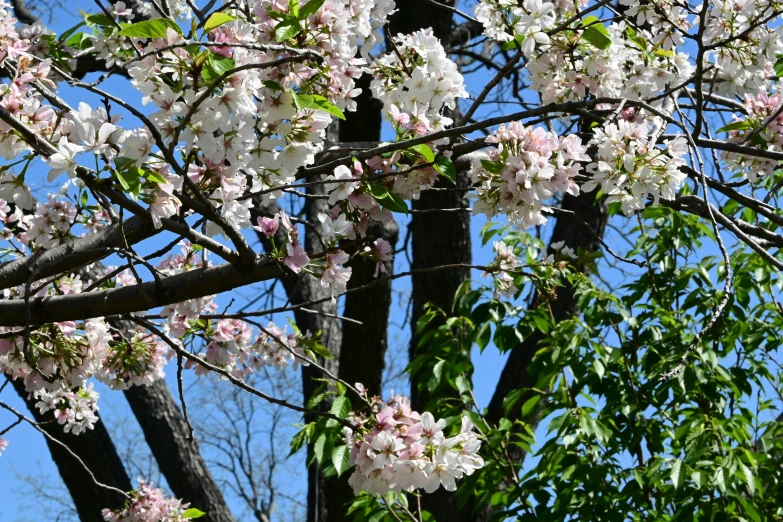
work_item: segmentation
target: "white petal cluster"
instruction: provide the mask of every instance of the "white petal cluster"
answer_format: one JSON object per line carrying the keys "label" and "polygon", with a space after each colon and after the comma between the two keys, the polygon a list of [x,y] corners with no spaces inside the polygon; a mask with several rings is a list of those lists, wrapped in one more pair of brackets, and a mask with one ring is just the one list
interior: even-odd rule
{"label": "white petal cluster", "polygon": [[422,489],[430,494],[442,486],[448,491],[456,490],[456,481],[484,466],[484,461],[478,454],[481,444],[468,417],[463,417],[460,432],[453,437],[446,438],[443,432],[446,423],[443,419],[436,422],[432,414],[427,412],[420,415],[410,409],[407,398],[398,396],[391,399],[368,421],[370,430],[365,433],[354,433],[346,427],[346,440],[351,448],[350,463],[355,469],[348,482],[357,494],[362,491],[382,495],[392,491],[398,492]]}
{"label": "white petal cluster", "polygon": [[101,514],[106,522],[184,522],[190,519],[185,517],[185,510],[190,505],[178,499],[166,497],[162,489],[152,487],[152,483],[139,479],[139,488],[130,494],[130,498],[123,509],[115,510],[104,509]]}
{"label": "white petal cluster", "polygon": [[589,192],[600,186],[603,192],[608,195],[608,203],[621,202],[624,214],[629,215],[644,208],[649,198],[657,205],[659,199],[672,200],[686,176],[679,168],[685,164],[684,157],[688,150],[685,138],[680,137],[664,142],[664,148],[658,148],[649,133],[649,124],[621,120],[594,130],[594,137],[590,143],[598,147],[598,161],[588,165],[587,170],[594,177],[582,186],[583,190]]}
{"label": "white petal cluster", "polygon": [[695,70],[686,53],[677,53],[674,49],[653,51],[654,45],[650,36],[643,33],[631,33],[624,23],[613,23],[606,29],[611,38],[611,45],[605,49],[596,48],[577,35],[571,40],[562,35],[553,38],[551,46],[545,52],[532,56],[527,67],[531,77],[531,87],[540,93],[543,103],[557,103],[583,99],[587,96],[625,98],[635,100],[647,98],[659,93],[668,86],[687,80]]}
{"label": "white petal cluster", "polygon": [[542,224],[546,222],[543,212],[550,210],[546,203],[557,193],[579,194],[579,188],[572,178],[582,170],[579,161],[587,160],[586,149],[577,135],[560,137],[541,128],[525,127],[521,122],[512,122],[508,126],[502,125],[496,133],[487,138],[486,142],[499,144],[483,159],[474,159],[470,173],[472,182],[477,185],[474,213],[482,213],[491,218],[500,213],[506,214],[512,223],[523,228]]}
{"label": "white petal cluster", "polygon": [[491,39],[501,42],[512,41],[517,35],[521,41],[521,49],[526,56],[531,57],[536,47],[546,46],[551,43],[546,31],[553,28],[556,22],[556,4],[539,0],[525,0],[521,3],[514,0],[481,0],[476,6],[474,12],[478,20],[484,27],[484,34]]}
{"label": "white petal cluster", "polygon": [[434,36],[430,28],[407,35],[398,35],[394,39],[397,51],[389,53],[377,59],[372,65],[373,80],[371,86],[373,96],[384,102],[384,113],[396,112],[408,115],[407,127],[415,130],[417,134],[421,135],[442,129],[452,123],[451,119],[443,115],[443,108],[453,109],[456,105],[456,99],[468,97],[464,84],[464,80],[456,65],[447,55],[439,39]]}

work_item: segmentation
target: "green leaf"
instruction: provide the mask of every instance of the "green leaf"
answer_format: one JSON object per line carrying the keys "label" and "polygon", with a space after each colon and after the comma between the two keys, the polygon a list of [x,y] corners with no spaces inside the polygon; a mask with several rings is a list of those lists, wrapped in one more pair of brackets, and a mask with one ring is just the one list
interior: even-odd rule
{"label": "green leaf", "polygon": [[194,519],[202,517],[208,513],[202,511],[197,508],[192,508],[192,507],[185,510],[181,515],[184,519]]}
{"label": "green leaf", "polygon": [[299,451],[306,441],[306,437],[307,433],[305,429],[304,429],[295,434],[290,443],[290,452],[288,456],[289,457],[293,455]]}
{"label": "green leaf", "polygon": [[447,360],[441,360],[437,362],[433,368],[433,375],[439,383],[442,379],[443,375],[443,371],[446,361]]}
{"label": "green leaf", "polygon": [[387,511],[385,509],[376,512],[369,518],[367,522],[381,522],[382,519],[387,515]]}
{"label": "green leaf", "polygon": [[522,407],[521,411],[523,417],[528,417],[538,409],[538,406],[542,396],[536,394],[525,401]]}
{"label": "green leaf", "polygon": [[125,24],[119,34],[122,36],[140,38],[165,38],[167,34],[167,30],[172,29],[182,36],[182,31],[178,24],[171,20],[163,18],[158,19],[145,20],[132,24]]}
{"label": "green leaf", "polygon": [[434,162],[435,158],[434,154],[432,150],[428,145],[424,144],[420,144],[410,147],[410,150],[412,150],[420,155],[424,158],[426,162],[430,163]]}
{"label": "green leaf", "polygon": [[602,379],[605,373],[605,369],[604,365],[600,359],[595,359],[593,362],[593,368],[600,379]]}
{"label": "green leaf", "polygon": [[600,22],[598,18],[594,16],[590,16],[583,20],[582,25],[585,26],[589,26],[582,32],[582,38],[595,47],[599,49],[604,50],[610,47],[612,42],[611,37],[607,29]]}
{"label": "green leaf", "polygon": [[236,67],[235,61],[231,58],[226,57],[210,52],[208,55],[208,62],[209,66],[218,77],[233,69]]}
{"label": "green leaf", "polygon": [[137,199],[141,188],[140,176],[137,169],[130,169],[126,171],[114,171],[114,174],[125,191],[127,193],[135,200]]}
{"label": "green leaf", "polygon": [[438,156],[435,162],[434,168],[443,176],[449,180],[456,185],[457,179],[457,174],[456,169],[451,159],[447,158],[444,156]]}
{"label": "green leaf", "polygon": [[314,443],[313,449],[315,457],[319,464],[319,465],[323,463],[325,452],[326,454],[329,444],[329,439],[326,433],[321,433]]}
{"label": "green leaf", "polygon": [[57,40],[61,42],[66,42],[76,31],[78,29],[87,23],[83,21],[73,27],[60,34]]}
{"label": "green leaf", "polygon": [[204,26],[204,30],[208,32],[224,24],[237,19],[237,17],[221,12],[213,12],[207,20]]}
{"label": "green leaf", "polygon": [[682,465],[682,460],[676,459],[672,464],[670,471],[670,477],[675,488],[678,489],[682,484],[683,480]]}
{"label": "green leaf", "polygon": [[350,401],[347,397],[341,396],[335,399],[332,404],[330,411],[330,413],[340,418],[346,418],[351,410],[351,405]]}
{"label": "green leaf", "polygon": [[740,121],[736,121],[724,126],[717,130],[718,133],[739,130],[749,130],[751,125],[749,120],[742,120]]}
{"label": "green leaf", "polygon": [[717,470],[715,476],[714,481],[721,493],[726,493],[726,487],[723,468],[722,467]]}
{"label": "green leaf", "polygon": [[387,189],[380,185],[372,184],[370,186],[372,194],[382,207],[394,212],[401,212],[407,214],[408,210],[407,204],[403,199],[396,195],[389,192]]}
{"label": "green leaf", "polygon": [[288,18],[278,24],[275,28],[275,41],[280,43],[288,40],[300,33],[302,29],[299,20],[290,18]]}
{"label": "green leaf", "polygon": [[280,84],[272,80],[265,80],[263,83],[264,86],[274,91],[283,91],[283,89],[280,85]]}
{"label": "green leaf", "polygon": [[491,339],[491,328],[489,323],[483,323],[479,328],[476,337],[476,343],[479,348],[482,352],[488,345]]}
{"label": "green leaf", "polygon": [[85,22],[89,25],[99,26],[104,27],[115,27],[115,22],[110,18],[103,14],[90,14],[85,16]]}
{"label": "green leaf", "polygon": [[460,394],[466,394],[470,392],[471,387],[470,382],[467,378],[462,375],[458,375],[455,381],[456,386]]}
{"label": "green leaf", "polygon": [[740,462],[740,468],[744,477],[744,480],[748,486],[751,495],[755,494],[755,482],[753,473],[751,469],[747,466],[744,463]]}
{"label": "green leaf", "polygon": [[289,0],[289,13],[294,17],[298,19],[299,19],[299,0]]}
{"label": "green leaf", "polygon": [[336,471],[338,476],[342,474],[349,466],[350,451],[348,445],[341,445],[333,448],[331,456],[332,463]]}
{"label": "green leaf", "polygon": [[762,520],[761,516],[751,502],[742,497],[738,497],[738,499],[742,505],[743,509],[752,522],[761,522]]}
{"label": "green leaf", "polygon": [[345,115],[340,109],[329,102],[325,97],[318,95],[306,95],[293,92],[291,92],[295,107],[300,110],[304,110],[308,109],[315,110],[323,110],[332,114],[345,121]]}
{"label": "green leaf", "polygon": [[777,77],[783,77],[783,56],[779,56],[777,60],[774,65],[774,70],[776,74]]}
{"label": "green leaf", "polygon": [[92,38],[87,33],[79,32],[72,35],[65,41],[65,45],[66,45],[75,49],[82,50],[86,49],[92,46]]}
{"label": "green leaf", "polygon": [[140,169],[140,175],[149,181],[160,184],[165,184],[169,182],[158,173],[153,171],[144,169]]}
{"label": "green leaf", "polygon": [[310,0],[305,6],[300,8],[299,13],[299,19],[302,20],[314,14],[322,7],[326,0]]}
{"label": "green leaf", "polygon": [[311,349],[314,353],[326,359],[330,360],[334,357],[325,346],[319,342],[312,342],[307,344],[307,347]]}
{"label": "green leaf", "polygon": [[389,192],[387,197],[379,201],[382,207],[386,208],[393,212],[398,212],[408,214],[408,208],[407,203],[403,199],[396,195]]}
{"label": "green leaf", "polygon": [[490,173],[495,174],[501,174],[505,168],[504,163],[500,162],[494,162],[487,160],[481,160],[481,164],[484,169]]}

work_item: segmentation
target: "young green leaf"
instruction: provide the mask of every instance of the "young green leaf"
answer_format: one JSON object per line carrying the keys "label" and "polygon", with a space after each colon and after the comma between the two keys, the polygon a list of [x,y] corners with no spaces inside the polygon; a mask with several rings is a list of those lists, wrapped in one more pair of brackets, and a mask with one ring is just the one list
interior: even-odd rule
{"label": "young green leaf", "polygon": [[278,24],[275,28],[275,41],[279,43],[289,40],[301,32],[302,28],[298,19],[288,18]]}
{"label": "young green leaf", "polygon": [[749,130],[751,125],[749,120],[739,120],[741,121],[736,121],[726,125],[718,129],[717,132],[720,133],[738,130]]}
{"label": "young green leaf", "polygon": [[452,161],[444,156],[438,156],[435,161],[434,168],[443,176],[456,185],[457,180],[457,176],[456,169]]}
{"label": "young green leaf", "polygon": [[432,150],[428,145],[424,144],[418,144],[410,147],[410,149],[422,156],[428,163],[434,162],[435,158],[434,154]]}
{"label": "young green leaf", "polygon": [[191,507],[182,512],[181,516],[185,519],[195,519],[200,518],[206,515],[207,513],[202,511],[197,508],[193,508]]}
{"label": "young green leaf", "polygon": [[132,199],[137,200],[141,187],[140,176],[137,169],[130,169],[125,171],[114,171],[115,176],[126,193],[130,195]]}
{"label": "young green leaf", "polygon": [[172,29],[182,36],[182,30],[176,22],[163,18],[158,19],[145,20],[132,24],[125,24],[118,35],[137,38],[165,38],[167,34],[167,30]]}
{"label": "young green leaf", "polygon": [[347,397],[341,396],[335,399],[332,404],[330,411],[330,413],[340,418],[346,418],[351,409],[351,405],[350,401]]}
{"label": "young green leaf", "polygon": [[332,463],[338,476],[348,469],[349,465],[350,452],[347,445],[341,445],[333,448],[331,456]]}
{"label": "young green leaf", "polygon": [[237,17],[221,12],[213,12],[207,20],[204,26],[204,30],[208,32],[224,24],[237,19]]}
{"label": "young green leaf", "polygon": [[305,6],[300,8],[299,13],[299,19],[303,20],[314,14],[322,7],[326,0],[310,0]]}
{"label": "young green leaf", "polygon": [[602,50],[608,49],[611,45],[612,41],[611,37],[608,31],[596,16],[590,16],[583,20],[582,25],[587,27],[582,34],[582,38],[595,47]]}
{"label": "young green leaf", "polygon": [[115,27],[114,21],[110,18],[103,14],[90,14],[85,16],[85,24],[90,25],[104,27]]}

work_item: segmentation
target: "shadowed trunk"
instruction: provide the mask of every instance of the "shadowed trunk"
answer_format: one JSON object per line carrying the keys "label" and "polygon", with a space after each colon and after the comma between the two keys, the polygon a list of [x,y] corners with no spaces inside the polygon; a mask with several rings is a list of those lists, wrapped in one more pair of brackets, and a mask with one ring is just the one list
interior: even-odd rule
{"label": "shadowed trunk", "polygon": [[[549,244],[564,241],[566,245],[576,250],[580,248],[592,252],[598,251],[601,247],[599,237],[602,239],[607,220],[606,207],[595,202],[595,193],[582,193],[577,197],[566,195],[560,209],[571,211],[576,215],[563,214],[559,215]],[[545,335],[537,330],[511,350],[508,360],[503,370],[488,408],[487,419],[490,423],[497,424],[504,415],[502,404],[505,397],[513,390],[528,387],[536,387],[536,376],[529,374],[528,367],[538,349],[538,345]],[[576,311],[576,301],[571,286],[567,285],[557,288],[557,297],[549,303],[554,319],[558,322],[572,316]],[[507,418],[513,421],[519,418],[520,410],[517,408],[509,412]],[[592,234],[581,221],[587,223],[596,233],[598,237]],[[529,395],[523,395],[518,404],[524,404]],[[530,427],[535,429],[536,422]],[[522,459],[525,455],[520,453]]]}
{"label": "shadowed trunk", "polygon": [[[10,381],[13,387],[25,402],[33,417],[50,436],[66,445],[75,454],[94,475],[97,482],[129,492],[133,487],[111,438],[102,421],[96,422],[94,428],[78,435],[64,433],[63,426],[57,423],[51,411],[43,415],[35,406],[36,400],[29,398],[22,381],[17,379]],[[97,486],[81,464],[61,446],[45,438],[48,447],[62,479],[70,494],[81,522],[104,522],[101,512],[104,508],[119,509],[125,505],[125,497],[116,492]]]}
{"label": "shadowed trunk", "polygon": [[159,380],[148,386],[134,386],[125,391],[125,396],[144,434],[145,439],[157,463],[169,486],[176,497],[207,513],[202,520],[212,522],[233,522],[234,520],[219,488],[202,458],[196,441],[188,441],[188,427],[164,380]]}
{"label": "shadowed trunk", "polygon": [[[441,265],[461,263],[470,264],[472,257],[470,229],[470,214],[466,212],[436,212],[414,213],[410,223],[412,258],[412,269],[436,267]],[[461,269],[416,274],[412,275],[412,301],[410,359],[428,347],[417,348],[419,338],[415,333],[415,326],[422,315],[425,303],[433,303],[449,314],[453,297],[461,284],[470,278],[470,269]],[[392,18],[390,24],[392,34],[409,33],[432,26],[434,36],[448,43],[452,26],[452,13],[431,3],[418,0],[403,0],[396,3],[399,10]],[[438,522],[449,522],[462,520],[462,514],[457,508],[452,494],[440,488],[435,493],[422,496],[422,508],[431,513]],[[463,191],[423,191],[419,200],[413,203],[413,210],[426,210],[469,207]],[[422,411],[429,399],[427,393],[419,389],[418,383],[413,380],[411,388],[411,400],[413,409]],[[449,181],[441,179],[434,187],[443,189],[454,188]],[[459,186],[466,187],[469,181],[465,172],[458,174]],[[441,3],[453,5],[452,0]]]}

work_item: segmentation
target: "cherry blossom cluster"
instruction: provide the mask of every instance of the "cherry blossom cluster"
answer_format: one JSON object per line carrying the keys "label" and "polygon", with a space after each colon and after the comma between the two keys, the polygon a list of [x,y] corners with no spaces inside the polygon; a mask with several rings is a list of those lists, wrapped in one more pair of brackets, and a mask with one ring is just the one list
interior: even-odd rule
{"label": "cherry blossom cluster", "polygon": [[611,123],[594,130],[594,136],[589,145],[597,146],[597,162],[590,163],[586,169],[593,177],[581,187],[587,193],[598,187],[608,196],[607,203],[620,202],[625,215],[629,215],[644,208],[649,198],[657,205],[659,199],[673,200],[686,175],[679,168],[684,165],[688,147],[686,139],[680,136],[664,142],[662,148],[656,146],[655,139],[650,133],[650,125],[646,122],[638,123],[621,119],[616,123]]}
{"label": "cherry blossom cluster", "polygon": [[9,444],[9,442],[5,439],[1,437],[0,438],[0,455],[6,450]]}
{"label": "cherry blossom cluster", "polygon": [[415,135],[422,135],[443,129],[452,123],[452,119],[443,114],[443,108],[454,109],[458,98],[466,98],[468,94],[464,86],[464,81],[456,65],[448,56],[438,38],[435,37],[431,29],[424,29],[409,35],[398,35],[394,39],[396,50],[380,57],[372,63],[373,80],[370,87],[374,96],[384,102],[384,112],[392,115],[395,122],[400,128],[412,130]]}
{"label": "cherry blossom cluster", "polygon": [[[497,241],[492,243],[496,254],[491,266],[498,270],[491,273],[493,279],[495,290],[495,298],[499,299],[500,295],[507,297],[512,297],[519,291],[515,283],[516,279],[510,272],[517,270],[522,264],[513,247],[503,241]],[[490,275],[488,272],[481,275]]]}
{"label": "cherry blossom cluster", "polygon": [[351,421],[359,427],[355,432],[348,428],[344,428],[346,442],[351,449],[349,463],[356,468],[348,481],[357,494],[362,491],[383,495],[390,491],[400,492],[422,489],[430,494],[442,486],[449,491],[456,490],[456,481],[482,467],[485,463],[478,453],[481,443],[468,417],[463,417],[460,432],[448,439],[442,430],[447,426],[444,420],[436,421],[431,413],[427,412],[420,415],[411,409],[407,397],[397,396],[384,403],[379,401],[374,406],[374,412],[369,418],[355,417]]}
{"label": "cherry blossom cluster", "polygon": [[[725,128],[730,140],[741,145],[756,146],[772,150],[780,150],[783,145],[783,116],[780,111],[783,104],[783,94],[760,91],[757,95],[745,94],[744,105],[748,115],[745,120],[737,119]],[[730,168],[736,169],[752,182],[756,182],[759,177],[772,174],[779,164],[776,160],[728,152],[724,152],[722,156]]]}
{"label": "cherry blossom cluster", "polygon": [[[290,366],[295,370],[300,365],[305,366],[309,365],[308,352],[316,340],[309,334],[302,334],[297,331],[288,332],[286,327],[280,328],[271,322],[255,336],[251,325],[237,319],[222,319],[209,326],[206,332],[200,332],[208,341],[205,353],[200,354],[204,360],[229,372],[235,377],[242,378],[265,367],[271,367],[278,371]],[[208,370],[199,364],[188,361],[185,368],[194,368],[197,374],[206,374]]]}
{"label": "cherry blossom cluster", "polygon": [[162,489],[154,488],[152,484],[140,479],[138,489],[130,493],[130,497],[123,508],[115,511],[104,509],[101,514],[106,522],[182,522],[194,518],[187,513],[188,504],[183,504],[181,500],[167,497]]}
{"label": "cherry blossom cluster", "polygon": [[497,147],[489,151],[485,159],[475,158],[470,173],[477,190],[474,213],[482,213],[491,217],[503,212],[512,223],[523,228],[542,224],[546,222],[543,212],[548,212],[547,202],[557,193],[579,194],[579,187],[573,179],[582,170],[579,162],[589,159],[579,137],[574,134],[560,137],[539,127],[526,127],[520,122],[513,122],[508,125],[501,125],[497,131],[486,139],[486,143],[496,143]]}
{"label": "cherry blossom cluster", "polygon": [[[766,0],[755,1],[739,0],[714,0],[710,2],[705,25],[704,42],[708,49],[705,57],[706,65],[713,65],[707,73],[708,78],[714,79],[714,92],[729,95],[734,95],[766,88],[769,83],[769,79],[775,76],[773,65],[783,50],[783,28],[775,21],[771,20],[770,13],[780,9],[779,2]],[[695,18],[694,25],[698,24],[699,19]]]}
{"label": "cherry blossom cluster", "polygon": [[[574,6],[572,2],[560,1],[555,3],[538,0],[525,0],[521,3],[514,0],[481,0],[476,6],[474,12],[478,21],[484,26],[484,34],[491,39],[503,42],[513,41],[518,36],[520,41],[520,48],[527,57],[531,56],[537,46],[541,47],[550,44],[550,38],[546,32],[554,27],[559,15],[565,15],[568,11],[573,12]],[[581,6],[587,5],[585,1],[580,1]]]}
{"label": "cherry blossom cluster", "polygon": [[605,49],[597,48],[582,37],[579,32],[562,32],[552,37],[552,41],[546,52],[534,55],[527,66],[531,79],[531,87],[540,93],[544,104],[583,99],[588,95],[634,99],[648,98],[662,92],[670,85],[680,83],[690,78],[694,70],[686,53],[678,53],[673,49],[664,50],[655,46],[651,36],[628,29],[625,23],[613,23],[606,29],[611,42]]}
{"label": "cherry blossom cluster", "polygon": [[99,420],[96,414],[98,407],[97,401],[99,394],[93,390],[93,384],[91,383],[75,391],[60,389],[51,392],[44,389],[34,392],[33,396],[37,399],[36,406],[42,414],[52,410],[57,423],[63,426],[65,433],[71,433],[77,435],[87,430],[93,429],[95,423]]}

